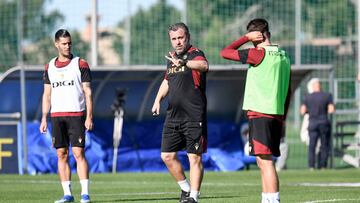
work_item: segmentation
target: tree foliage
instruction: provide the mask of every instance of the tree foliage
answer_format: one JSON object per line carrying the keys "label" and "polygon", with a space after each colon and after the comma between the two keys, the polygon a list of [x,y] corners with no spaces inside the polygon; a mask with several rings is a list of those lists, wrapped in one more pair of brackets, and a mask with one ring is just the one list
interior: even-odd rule
{"label": "tree foliage", "polygon": [[[148,10],[139,9],[136,14],[131,17],[131,53],[130,64],[163,64],[165,60],[163,55],[166,55],[170,45],[167,30],[170,25],[180,21],[180,12],[175,8],[169,5],[166,0],[159,0],[156,4],[152,5]],[[121,42],[117,42],[114,47],[118,50],[123,50],[123,46]],[[124,22],[120,22],[120,26],[124,27]]]}
{"label": "tree foliage", "polygon": [[[0,2],[0,44],[3,46],[0,46],[0,72],[17,65],[18,57],[19,56],[18,51],[18,3],[22,2],[23,12],[23,40],[22,44],[24,53],[23,59],[25,64],[44,64],[52,57],[54,57],[57,53],[54,47],[52,33],[57,30],[57,25],[64,19],[63,15],[57,10],[49,12],[50,11],[45,11],[45,3],[52,0],[5,0]],[[78,50],[82,54],[86,55],[86,44],[82,43],[77,33],[72,33],[73,41],[79,41],[79,43],[74,45],[74,50]]]}
{"label": "tree foliage", "polygon": [[[272,35],[272,41],[276,42],[284,46],[288,47],[289,51],[293,54],[295,42],[295,0],[272,1],[256,0],[227,0],[209,1],[193,0],[187,0],[188,23],[192,33],[192,38],[208,55],[211,63],[222,63],[226,62],[219,57],[217,52],[222,49],[224,45],[229,43],[246,33],[246,26],[249,21],[254,18],[265,18],[269,22]],[[351,1],[347,0],[334,0],[330,1],[318,0],[302,0],[302,32],[303,40],[315,38],[342,37],[350,36],[356,32],[355,27],[355,7]],[[326,60],[333,59],[333,51],[330,47]],[[313,63],[322,61],[312,61],[310,57],[306,63]],[[311,53],[316,55],[316,52]]]}

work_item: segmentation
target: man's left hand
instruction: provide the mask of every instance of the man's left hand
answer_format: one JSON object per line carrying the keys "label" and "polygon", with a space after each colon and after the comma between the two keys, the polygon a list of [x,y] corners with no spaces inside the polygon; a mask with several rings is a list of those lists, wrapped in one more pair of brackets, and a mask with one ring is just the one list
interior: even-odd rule
{"label": "man's left hand", "polygon": [[86,130],[88,130],[89,131],[93,129],[93,123],[92,119],[87,118],[85,121],[85,126]]}

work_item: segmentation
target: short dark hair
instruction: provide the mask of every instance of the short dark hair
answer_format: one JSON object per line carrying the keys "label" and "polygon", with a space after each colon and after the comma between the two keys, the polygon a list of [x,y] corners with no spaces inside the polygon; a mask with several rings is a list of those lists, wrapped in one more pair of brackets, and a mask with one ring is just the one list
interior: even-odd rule
{"label": "short dark hair", "polygon": [[70,37],[71,39],[71,36],[69,32],[65,29],[59,29],[55,34],[55,41],[58,41],[60,37],[65,38]]}
{"label": "short dark hair", "polygon": [[177,22],[179,23],[176,23],[172,25],[168,28],[168,33],[170,33],[170,31],[176,31],[180,28],[184,30],[187,37],[189,38],[190,35],[189,30],[186,24],[181,22]]}
{"label": "short dark hair", "polygon": [[254,19],[249,22],[247,26],[247,31],[250,32],[254,31],[258,31],[262,33],[269,33],[269,27],[268,22],[264,19],[260,18],[256,18],[258,19]]}

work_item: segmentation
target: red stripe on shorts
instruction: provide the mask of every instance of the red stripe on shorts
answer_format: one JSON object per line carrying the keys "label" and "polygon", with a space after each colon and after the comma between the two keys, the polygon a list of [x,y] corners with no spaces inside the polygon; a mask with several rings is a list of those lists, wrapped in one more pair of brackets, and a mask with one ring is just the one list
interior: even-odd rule
{"label": "red stripe on shorts", "polygon": [[253,149],[254,147],[253,151],[255,155],[261,155],[259,154],[268,155],[270,154],[271,155],[272,153],[269,147],[268,147],[262,143],[257,141],[254,139],[252,140],[253,144]]}

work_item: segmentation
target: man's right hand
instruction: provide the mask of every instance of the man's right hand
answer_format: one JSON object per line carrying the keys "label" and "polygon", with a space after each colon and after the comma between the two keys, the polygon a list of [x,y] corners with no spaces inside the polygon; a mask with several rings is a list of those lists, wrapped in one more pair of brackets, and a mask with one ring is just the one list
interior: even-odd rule
{"label": "man's right hand", "polygon": [[46,133],[47,129],[47,121],[41,121],[41,123],[39,129],[41,133]]}
{"label": "man's right hand", "polygon": [[160,109],[160,102],[154,102],[152,109],[152,113],[154,117],[155,116],[159,115]]}
{"label": "man's right hand", "polygon": [[253,31],[251,32],[250,32],[245,35],[249,40],[249,41],[253,42],[262,41],[264,40],[264,37],[262,33],[258,31]]}

